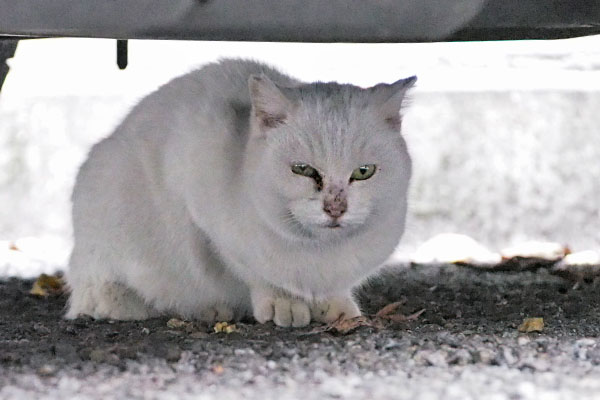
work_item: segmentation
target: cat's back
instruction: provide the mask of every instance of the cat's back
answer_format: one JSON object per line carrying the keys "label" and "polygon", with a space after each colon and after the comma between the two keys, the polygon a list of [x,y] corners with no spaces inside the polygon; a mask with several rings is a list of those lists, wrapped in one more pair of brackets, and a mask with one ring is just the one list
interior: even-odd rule
{"label": "cat's back", "polygon": [[131,114],[135,114],[138,110],[143,113],[161,108],[167,109],[169,114],[180,122],[186,117],[191,121],[195,121],[199,118],[215,121],[236,111],[250,108],[250,97],[248,85],[250,75],[266,75],[273,81],[283,86],[297,86],[298,81],[269,66],[256,61],[241,59],[223,59],[217,62],[211,63],[172,80],[144,99]]}
{"label": "cat's back", "polygon": [[100,164],[108,164],[102,158],[109,158],[114,165],[118,159],[127,160],[121,167],[127,169],[139,166],[154,180],[162,169],[167,174],[179,174],[178,160],[199,156],[208,162],[215,162],[218,166],[226,158],[222,151],[233,153],[240,151],[244,141],[240,133],[246,129],[251,105],[248,84],[249,76],[265,74],[272,80],[284,86],[295,86],[299,82],[269,66],[256,61],[240,59],[222,59],[173,79],[145,97],[132,109],[111,135],[95,145],[92,149],[80,175]]}
{"label": "cat's back", "polygon": [[266,75],[273,81],[283,86],[293,86],[298,84],[298,81],[265,64],[253,60],[235,59],[223,59],[218,62],[212,63],[189,73],[181,78],[177,89],[180,90],[181,86],[189,88],[195,88],[203,92],[204,97],[208,100],[214,97],[220,99],[245,103],[249,105],[250,99],[248,85],[248,80],[251,75]]}
{"label": "cat's back", "polygon": [[283,86],[294,86],[301,83],[267,65],[252,60],[236,59],[225,59],[209,64],[172,80],[144,98],[134,107],[112,136],[122,136],[124,143],[138,144],[143,142],[142,150],[159,150],[172,140],[178,141],[182,133],[192,134],[193,138],[200,141],[228,132],[238,135],[240,130],[244,130],[245,121],[249,116],[251,103],[248,85],[248,80],[251,75],[266,75],[273,81]]}

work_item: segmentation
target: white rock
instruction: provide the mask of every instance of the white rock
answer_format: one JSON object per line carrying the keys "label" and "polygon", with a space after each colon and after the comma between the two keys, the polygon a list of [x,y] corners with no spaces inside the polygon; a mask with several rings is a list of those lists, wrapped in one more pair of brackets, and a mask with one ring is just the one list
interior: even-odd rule
{"label": "white rock", "polygon": [[532,241],[528,241],[504,249],[500,252],[503,258],[523,257],[526,258],[538,258],[550,260],[557,260],[563,258],[569,250],[565,246],[559,243],[552,242]]}
{"label": "white rock", "polygon": [[35,277],[42,273],[52,274],[66,267],[69,251],[69,247],[64,241],[57,237],[46,236],[38,238],[30,237],[19,239],[15,241],[0,241],[0,277],[13,277],[30,278]]}
{"label": "white rock", "polygon": [[435,236],[419,246],[415,253],[410,258],[411,262],[419,264],[440,263],[449,263],[464,262],[478,264],[493,264],[501,261],[501,256],[490,251],[482,245],[470,237],[462,234],[450,233],[443,233]]}
{"label": "white rock", "polygon": [[595,265],[600,265],[600,253],[592,250],[585,251],[581,251],[566,255],[563,260],[563,263],[570,266]]}

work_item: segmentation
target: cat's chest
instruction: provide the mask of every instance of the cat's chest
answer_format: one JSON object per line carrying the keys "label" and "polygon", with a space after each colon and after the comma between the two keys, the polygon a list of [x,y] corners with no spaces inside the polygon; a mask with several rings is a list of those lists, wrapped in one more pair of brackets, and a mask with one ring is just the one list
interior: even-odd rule
{"label": "cat's chest", "polygon": [[365,236],[343,242],[309,246],[295,244],[254,228],[251,235],[243,234],[244,229],[237,229],[236,240],[228,240],[222,250],[222,254],[229,264],[233,267],[249,281],[259,276],[275,285],[297,293],[316,295],[325,292],[354,285],[373,269],[380,265],[386,259],[381,255],[392,250],[395,244],[391,241],[383,245],[387,249],[376,249],[372,246],[364,246]]}

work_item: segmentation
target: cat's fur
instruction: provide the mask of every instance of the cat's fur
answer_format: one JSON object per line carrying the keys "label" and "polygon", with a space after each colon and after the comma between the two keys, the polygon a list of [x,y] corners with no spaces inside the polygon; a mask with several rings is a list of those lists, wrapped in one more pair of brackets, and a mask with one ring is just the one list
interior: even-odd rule
{"label": "cat's fur", "polygon": [[[304,326],[313,320],[332,321],[342,315],[353,317],[360,314],[350,290],[378,269],[397,244],[404,230],[407,188],[412,165],[400,129],[400,108],[407,89],[415,82],[415,77],[367,89],[333,83],[301,83],[267,66],[252,61],[224,60],[177,78],[142,100],[110,136],[94,146],[78,175],[73,195],[74,247],[66,280],[72,290],[67,318],[87,314],[96,318],[143,319],[163,313],[211,321],[232,319],[251,314],[261,323],[271,320],[282,326]],[[322,174],[322,188],[311,178],[292,173],[291,166],[299,162],[311,165]],[[378,170],[370,179],[350,182],[351,171],[365,164],[376,164]],[[344,204],[338,227],[330,227],[332,219],[324,210],[325,204],[339,206]]]}

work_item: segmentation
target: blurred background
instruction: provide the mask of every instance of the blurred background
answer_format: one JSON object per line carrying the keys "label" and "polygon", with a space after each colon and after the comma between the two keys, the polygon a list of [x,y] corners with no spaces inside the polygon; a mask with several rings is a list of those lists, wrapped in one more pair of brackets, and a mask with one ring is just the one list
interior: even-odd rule
{"label": "blurred background", "polygon": [[70,196],[76,172],[92,144],[108,135],[138,99],[174,77],[222,57],[252,58],[272,64],[304,81],[325,80],[368,86],[416,74],[420,78],[405,113],[404,133],[413,157],[414,171],[406,233],[394,258],[408,261],[423,244],[437,234],[451,232],[466,235],[494,254],[506,247],[532,240],[557,242],[575,251],[600,250],[600,36],[565,40],[470,43],[397,44],[323,44],[144,41],[129,41],[129,66],[123,71],[116,69],[115,41],[102,39],[41,39],[20,41],[15,57],[9,61],[11,69],[0,96],[0,276],[32,276],[65,268],[71,244]]}

